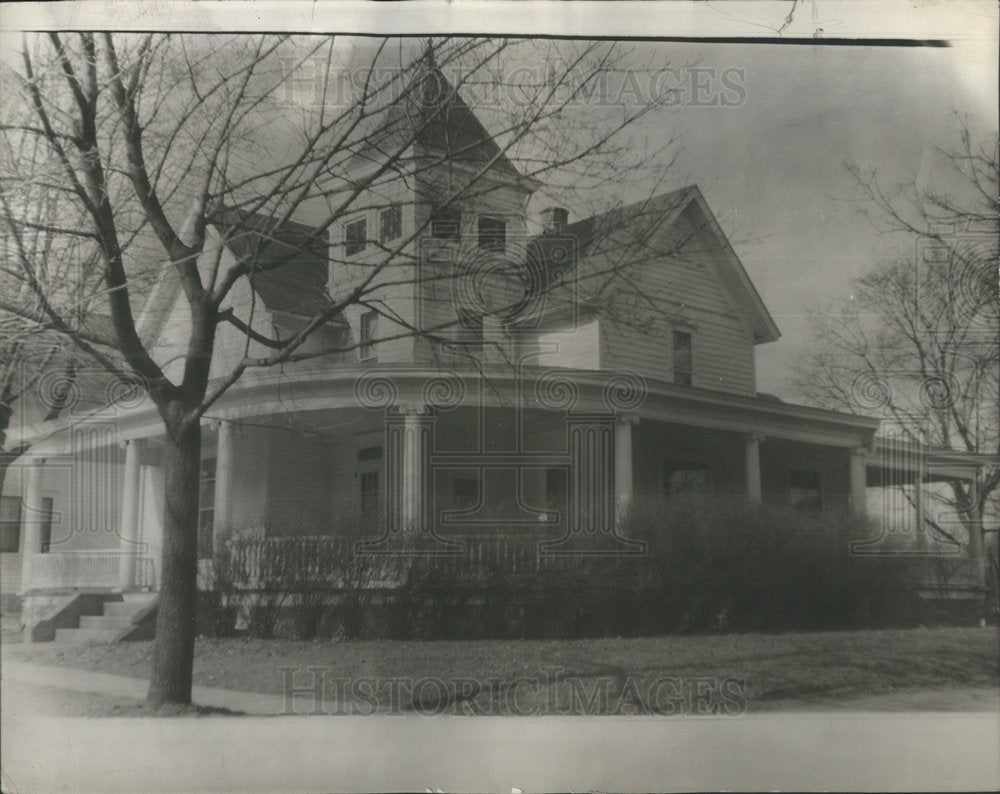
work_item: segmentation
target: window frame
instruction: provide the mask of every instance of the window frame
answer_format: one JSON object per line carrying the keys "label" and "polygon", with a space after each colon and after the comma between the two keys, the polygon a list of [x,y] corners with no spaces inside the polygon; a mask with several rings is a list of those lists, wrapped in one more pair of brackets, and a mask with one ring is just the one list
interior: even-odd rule
{"label": "window frame", "polygon": [[[215,530],[214,517],[216,508],[215,499],[215,486],[217,479],[217,453],[210,456],[202,458],[199,465],[199,489],[197,549],[198,559],[208,559],[214,556],[214,540]],[[211,505],[204,504],[201,495],[211,493]],[[211,547],[207,556],[203,553],[211,542]],[[210,475],[206,470],[207,464],[211,464],[211,470]]]}
{"label": "window frame", "polygon": [[[691,495],[711,495],[713,490],[712,468],[707,461],[676,459],[669,458],[662,461],[660,482],[663,496],[666,500],[676,496]],[[704,483],[702,488],[691,488],[673,491],[668,487],[668,477],[674,473],[683,471],[700,472],[704,474]]]}
{"label": "window frame", "polygon": [[[346,257],[355,256],[363,252],[367,246],[367,217],[360,217],[348,222],[344,223],[344,249]],[[361,231],[360,240],[352,240],[351,230],[360,226]]]}
{"label": "window frame", "polygon": [[[380,210],[379,215],[379,242],[383,244],[398,239],[402,234],[402,208],[400,203],[394,203]],[[387,218],[391,220],[387,224]]]}
{"label": "window frame", "polygon": [[[677,385],[694,386],[695,339],[693,331],[673,327],[671,339],[671,369],[673,381]],[[687,369],[679,368],[678,351],[678,344],[679,338],[686,339],[687,351]]]}
{"label": "window frame", "polygon": [[50,496],[42,496],[42,518],[40,522],[39,537],[39,547],[40,553],[45,554],[50,552],[52,547],[52,528],[54,513],[54,498]]}
{"label": "window frame", "polygon": [[[805,512],[822,512],[824,503],[823,492],[823,473],[819,468],[801,467],[787,469],[788,499],[789,506],[793,509]],[[812,488],[807,485],[795,485],[793,481],[796,475],[811,475],[815,477],[815,494],[811,495]],[[799,491],[800,497],[799,502],[793,501],[794,496]],[[809,504],[811,499],[815,500],[815,504]]]}
{"label": "window frame", "polygon": [[[382,507],[384,459],[385,452],[382,438],[375,442],[373,438],[369,443],[362,445],[358,440],[355,452],[355,474],[357,482],[357,492],[359,513],[365,518],[377,516]],[[366,482],[374,481],[374,490],[366,487]],[[377,449],[377,453],[372,452]]]}
{"label": "window frame", "polygon": [[[506,252],[507,234],[507,219],[501,216],[491,215],[479,215],[477,219],[477,247],[481,250],[502,253]],[[490,224],[496,224],[502,228],[502,235],[495,233],[484,233],[483,223]]]}
{"label": "window frame", "polygon": [[[0,501],[0,540],[0,553],[8,553],[15,554],[20,552],[22,513],[22,500],[20,496],[1,496]],[[11,517],[4,517],[9,510]]]}
{"label": "window frame", "polygon": [[359,320],[359,342],[358,353],[360,361],[367,361],[376,359],[375,345],[378,332],[379,311],[373,310],[368,310],[361,314]]}

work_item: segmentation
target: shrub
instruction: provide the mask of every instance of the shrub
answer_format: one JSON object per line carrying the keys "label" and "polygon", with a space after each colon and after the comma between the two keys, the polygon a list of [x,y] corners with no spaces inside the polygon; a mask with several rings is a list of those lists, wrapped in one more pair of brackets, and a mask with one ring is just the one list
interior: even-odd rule
{"label": "shrub", "polygon": [[667,501],[640,502],[632,508],[626,522],[626,534],[646,540],[650,548],[645,577],[650,596],[662,601],[668,630],[698,630],[725,628],[765,630],[844,627],[854,625],[881,588],[902,588],[902,575],[887,576],[870,560],[850,556],[849,541],[864,535],[867,527],[864,521],[831,512],[809,513],[781,507],[752,505],[744,500],[681,496]]}

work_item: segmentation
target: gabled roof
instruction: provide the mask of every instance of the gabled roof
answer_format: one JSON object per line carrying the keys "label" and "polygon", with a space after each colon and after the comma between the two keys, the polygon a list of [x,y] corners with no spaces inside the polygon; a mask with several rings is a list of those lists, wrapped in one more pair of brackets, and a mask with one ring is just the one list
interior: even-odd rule
{"label": "gabled roof", "polygon": [[[225,246],[235,258],[249,260],[262,266],[253,272],[249,280],[254,291],[269,311],[286,314],[311,316],[326,311],[333,305],[326,288],[328,272],[327,234],[317,234],[315,228],[296,222],[285,222],[279,235],[271,233],[272,219],[233,209],[223,209],[214,215],[212,224],[222,235]],[[163,308],[172,306],[181,292],[180,280],[174,267],[161,267],[159,277],[147,297],[138,321],[139,334],[148,344],[160,336],[168,317]]]}
{"label": "gabled roof", "polygon": [[377,125],[360,149],[347,163],[348,171],[369,164],[381,165],[412,142],[439,153],[443,159],[482,166],[495,159],[492,168],[497,173],[520,180],[525,179],[511,162],[431,57],[425,56],[417,67],[417,73],[404,96],[394,100],[380,113],[375,115]]}
{"label": "gabled roof", "polygon": [[326,288],[328,276],[328,245],[326,233],[317,235],[315,228],[295,222],[285,222],[279,238],[271,236],[267,228],[274,222],[265,217],[238,212],[230,209],[218,214],[218,225],[226,238],[226,245],[238,259],[251,259],[260,269],[254,271],[250,278],[253,289],[270,311],[298,315],[312,316],[327,310],[333,305]]}
{"label": "gabled roof", "polygon": [[[541,262],[546,269],[576,267],[578,279],[588,275],[580,272],[580,267],[599,261],[607,268],[623,263],[662,258],[666,261],[684,258],[685,240],[678,244],[674,240],[664,251],[657,251],[655,244],[662,234],[676,223],[684,211],[694,205],[702,217],[701,228],[708,231],[717,241],[708,260],[720,285],[751,327],[755,343],[774,341],[780,337],[780,332],[697,186],[691,185],[569,224],[559,235],[542,234],[528,244],[528,261]],[[567,251],[567,240],[572,243]]]}

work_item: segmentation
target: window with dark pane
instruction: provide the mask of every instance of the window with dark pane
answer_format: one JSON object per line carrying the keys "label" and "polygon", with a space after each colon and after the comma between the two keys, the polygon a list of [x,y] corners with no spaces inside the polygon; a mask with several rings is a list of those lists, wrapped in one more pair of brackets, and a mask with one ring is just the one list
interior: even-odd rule
{"label": "window with dark pane", "polygon": [[208,458],[201,461],[200,473],[198,543],[198,559],[208,559],[213,556],[214,540],[214,524],[216,465],[216,458]]}
{"label": "window with dark pane", "polygon": [[805,511],[818,511],[822,509],[822,500],[821,477],[819,471],[801,469],[803,470],[790,470],[789,475],[789,503],[793,508]]}
{"label": "window with dark pane", "polygon": [[380,494],[379,485],[380,473],[377,471],[367,471],[359,473],[359,484],[361,511],[366,516],[372,515],[378,511],[380,502],[379,501]]}
{"label": "window with dark pane", "polygon": [[400,237],[402,232],[402,217],[401,206],[398,204],[394,204],[381,210],[380,215],[380,219],[379,238],[381,243],[385,243],[390,242]]}
{"label": "window with dark pane", "polygon": [[683,462],[665,462],[663,473],[663,494],[668,497],[686,494],[707,494],[710,488],[709,473],[707,465],[699,463]]}
{"label": "window with dark pane", "polygon": [[693,351],[692,336],[689,332],[673,331],[673,382],[683,385],[691,385],[693,378]]}
{"label": "window with dark pane", "polygon": [[485,250],[503,252],[506,248],[506,222],[501,219],[481,215],[478,220],[478,247]]}
{"label": "window with dark pane", "polygon": [[21,498],[16,496],[0,497],[0,552],[17,553],[19,549],[21,522]]}
{"label": "window with dark pane", "polygon": [[50,553],[52,546],[53,500],[51,497],[43,497],[42,502],[42,512],[40,530],[40,549],[41,553]]}
{"label": "window with dark pane", "polygon": [[366,219],[360,219],[346,224],[345,229],[345,255],[350,256],[355,255],[365,250],[367,240],[366,223]]}
{"label": "window with dark pane", "polygon": [[364,313],[361,318],[360,325],[360,335],[359,358],[362,360],[373,358],[375,354],[374,349],[374,342],[377,336],[378,316],[378,311],[371,310]]}

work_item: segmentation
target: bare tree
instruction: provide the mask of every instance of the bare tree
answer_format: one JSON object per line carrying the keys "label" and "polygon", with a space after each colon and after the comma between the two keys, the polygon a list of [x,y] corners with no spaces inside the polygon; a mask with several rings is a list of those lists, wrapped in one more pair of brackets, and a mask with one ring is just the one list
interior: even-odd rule
{"label": "bare tree", "polygon": [[[960,147],[940,153],[945,167],[931,187],[881,185],[875,170],[850,167],[872,211],[869,216],[882,232],[907,236],[911,254],[878,264],[854,283],[850,299],[834,311],[815,313],[814,343],[798,367],[797,389],[807,401],[852,412],[880,411],[887,418],[888,428],[914,443],[1000,456],[1000,299],[998,295],[998,242],[1000,238],[997,138],[977,143],[963,124]],[[959,514],[968,536],[957,539],[927,516],[928,529],[967,544],[971,557],[981,557],[984,514],[1000,488],[1000,464],[997,459],[981,468],[977,483],[951,479],[946,504]]]}
{"label": "bare tree", "polygon": [[[567,175],[582,189],[655,172],[655,151],[629,145],[628,132],[638,120],[668,104],[664,95],[649,95],[640,104],[597,107],[592,87],[622,67],[623,53],[606,43],[541,43],[462,38],[412,43],[388,40],[342,47],[332,38],[80,35],[51,34],[34,52],[26,41],[20,68],[8,81],[32,112],[31,121],[5,120],[4,132],[40,141],[42,152],[16,173],[72,207],[60,236],[87,240],[97,254],[97,266],[72,285],[83,301],[111,319],[111,353],[67,314],[38,275],[43,264],[26,253],[16,269],[38,306],[34,312],[0,297],[0,308],[65,337],[110,374],[143,381],[163,421],[166,495],[161,584],[149,701],[190,702],[196,593],[199,458],[202,416],[249,370],[344,353],[358,346],[337,321],[352,306],[378,311],[392,325],[383,338],[419,334],[435,342],[454,341],[454,317],[431,323],[394,311],[391,298],[403,286],[426,282],[419,243],[433,221],[420,214],[408,233],[386,241],[360,235],[368,250],[360,261],[327,242],[331,232],[360,211],[390,209],[400,188],[421,185],[408,206],[432,204],[438,212],[512,185],[528,185],[553,174]],[[254,314],[233,309],[234,292],[288,263],[319,254],[354,275],[322,293],[284,332],[261,330]],[[174,353],[159,350],[138,319],[161,310],[151,284],[176,283],[190,318],[186,337]],[[216,343],[223,330],[242,333],[244,354],[217,373]],[[31,227],[24,213],[8,206],[5,221],[15,231]],[[511,63],[539,65],[512,76]],[[493,130],[485,136],[477,116]]]}
{"label": "bare tree", "polygon": [[[109,338],[100,338],[100,319],[89,315],[87,303],[76,300],[87,285],[86,272],[96,265],[96,250],[84,235],[67,234],[66,220],[72,210],[60,196],[43,187],[47,175],[45,143],[36,136],[15,134],[5,135],[0,145],[0,216],[5,220],[0,261],[0,291],[6,308],[0,312],[0,492],[10,464],[28,449],[28,443],[21,437],[9,448],[7,444],[11,422],[20,404],[32,403],[17,413],[22,420],[52,421],[73,404],[80,391],[79,370],[88,366],[88,357],[65,335],[54,330],[52,320],[46,316],[26,275],[25,267],[49,300],[83,337],[108,349]],[[3,114],[5,121],[27,122],[30,111],[14,103],[13,97],[4,97]],[[32,163],[31,179],[21,172],[24,162]]]}

